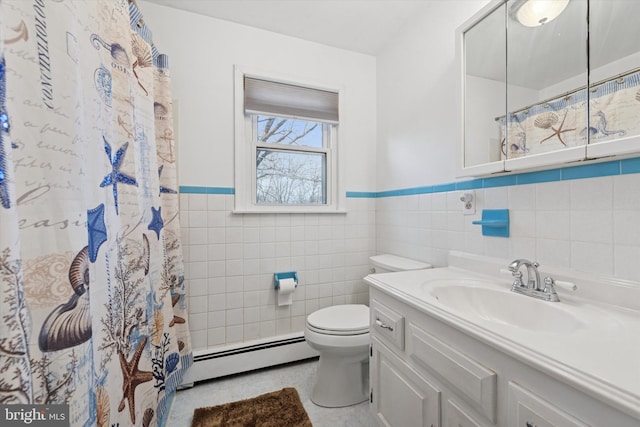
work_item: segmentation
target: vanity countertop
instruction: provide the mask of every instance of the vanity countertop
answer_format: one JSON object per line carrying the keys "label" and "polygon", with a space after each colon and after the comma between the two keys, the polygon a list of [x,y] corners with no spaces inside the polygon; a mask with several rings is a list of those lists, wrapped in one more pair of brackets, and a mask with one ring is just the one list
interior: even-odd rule
{"label": "vanity countertop", "polygon": [[[640,420],[640,312],[634,308],[622,307],[582,298],[578,291],[574,294],[558,289],[561,302],[548,302],[510,292],[512,280],[508,276],[492,275],[454,267],[368,275],[365,279],[370,285],[451,326],[541,371],[558,378],[578,389]],[[442,303],[432,291],[432,284],[443,286],[460,284],[500,293],[515,305],[520,301],[514,298],[527,298],[526,304],[535,309],[535,304],[559,304],[550,309],[557,309],[571,318],[575,315],[579,320],[579,327],[572,328],[559,321],[556,328],[552,322],[540,331],[535,328],[536,316],[527,320],[531,326],[524,327],[476,314],[470,304],[470,310],[454,308]],[[638,297],[637,288],[632,291],[630,298]]]}

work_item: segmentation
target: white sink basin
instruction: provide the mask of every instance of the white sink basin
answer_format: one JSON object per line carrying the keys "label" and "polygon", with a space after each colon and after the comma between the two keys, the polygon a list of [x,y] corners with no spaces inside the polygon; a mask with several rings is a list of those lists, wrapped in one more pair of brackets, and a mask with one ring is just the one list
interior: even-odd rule
{"label": "white sink basin", "polygon": [[512,292],[508,289],[500,288],[488,281],[469,279],[445,279],[423,283],[423,290],[440,304],[466,317],[471,316],[492,322],[541,332],[562,333],[572,332],[585,327],[586,323],[580,320],[576,314],[566,309],[562,303],[545,301]]}

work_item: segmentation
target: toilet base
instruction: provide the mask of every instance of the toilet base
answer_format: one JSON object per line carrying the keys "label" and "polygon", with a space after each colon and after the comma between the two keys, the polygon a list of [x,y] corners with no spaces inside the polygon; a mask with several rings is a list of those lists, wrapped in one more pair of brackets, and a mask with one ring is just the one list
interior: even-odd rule
{"label": "toilet base", "polygon": [[318,406],[327,407],[342,407],[354,405],[369,400],[369,363],[368,354],[364,353],[362,358],[349,357],[347,361],[342,355],[321,354],[318,364],[316,382],[311,395],[311,401]]}

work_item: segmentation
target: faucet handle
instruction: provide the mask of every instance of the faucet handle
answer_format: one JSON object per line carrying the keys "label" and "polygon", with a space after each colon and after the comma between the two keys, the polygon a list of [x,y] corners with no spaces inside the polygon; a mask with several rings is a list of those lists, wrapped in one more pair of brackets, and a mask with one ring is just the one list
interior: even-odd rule
{"label": "faucet handle", "polygon": [[548,295],[548,300],[556,302],[559,301],[554,285],[555,285],[555,280],[550,276],[546,276],[544,280],[544,287],[542,290],[543,293]]}
{"label": "faucet handle", "polygon": [[513,270],[509,269],[499,269],[500,273],[507,274],[511,275],[514,278],[513,287],[524,287],[524,283],[522,280],[523,273],[517,269]]}
{"label": "faucet handle", "polygon": [[553,287],[555,285],[555,281],[551,276],[547,276],[544,278],[545,290],[549,287]]}
{"label": "faucet handle", "polygon": [[553,279],[551,276],[547,276],[544,280],[545,286],[547,286],[551,285],[557,287],[563,288],[563,289],[571,291],[575,291],[577,290],[577,286],[575,283],[567,281],[562,281]]}

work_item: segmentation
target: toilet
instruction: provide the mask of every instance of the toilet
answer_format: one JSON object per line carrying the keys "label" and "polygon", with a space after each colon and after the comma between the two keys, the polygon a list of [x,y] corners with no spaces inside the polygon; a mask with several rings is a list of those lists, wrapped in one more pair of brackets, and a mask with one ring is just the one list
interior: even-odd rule
{"label": "toilet", "polygon": [[[306,342],[320,354],[315,383],[311,396],[312,403],[324,407],[343,407],[367,401],[369,392],[369,347],[370,343],[369,324],[369,307],[363,304],[345,304],[322,308],[310,314],[307,318],[305,332]],[[370,257],[373,273],[414,270],[430,268],[432,265],[393,255],[386,254]]]}

